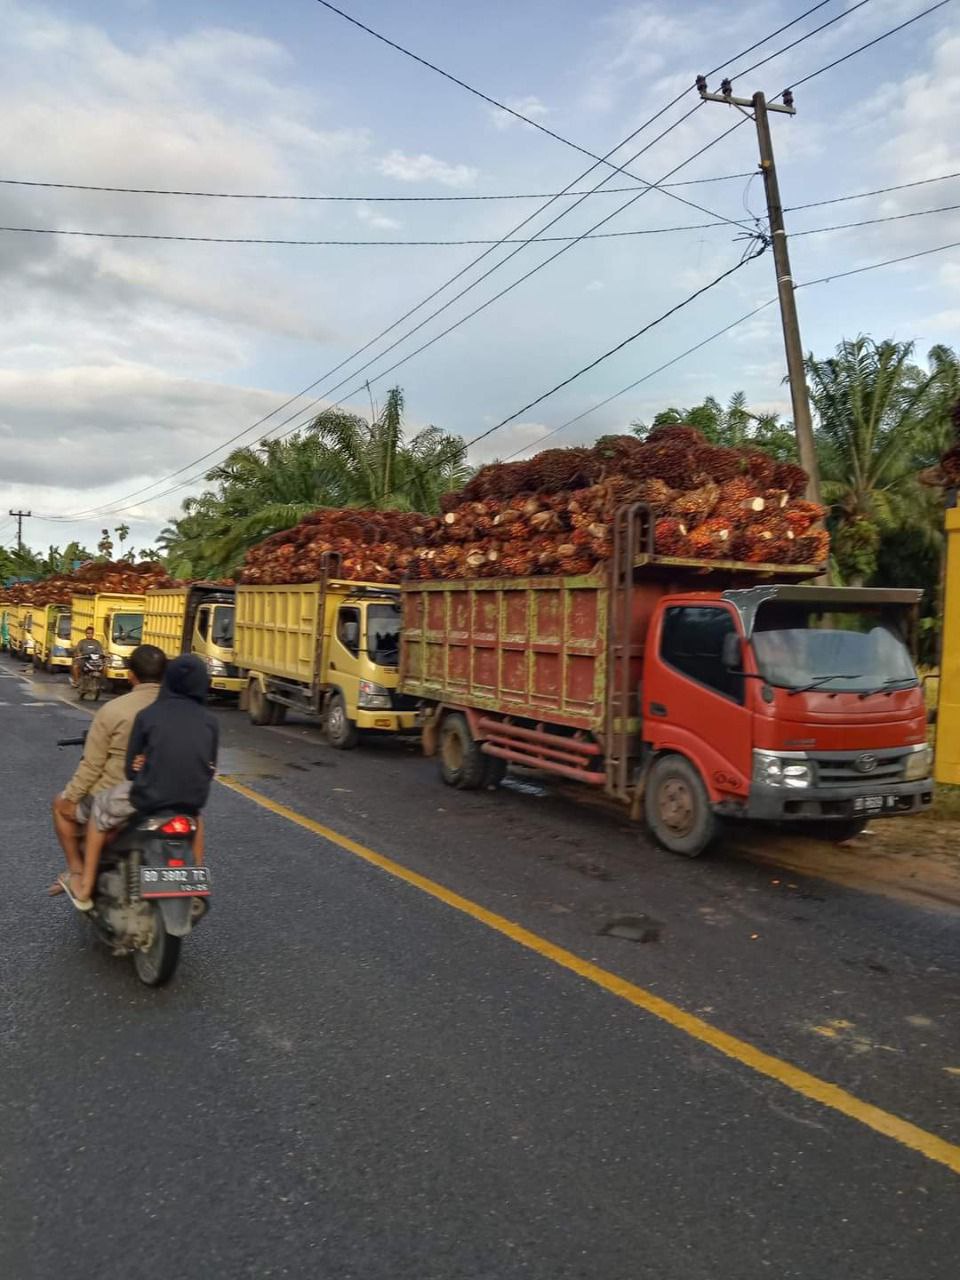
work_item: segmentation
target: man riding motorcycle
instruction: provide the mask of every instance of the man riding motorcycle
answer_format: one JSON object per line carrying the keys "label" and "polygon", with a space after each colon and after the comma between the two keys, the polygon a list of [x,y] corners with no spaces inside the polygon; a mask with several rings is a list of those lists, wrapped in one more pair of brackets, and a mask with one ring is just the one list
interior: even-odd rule
{"label": "man riding motorcycle", "polygon": [[55,830],[67,861],[67,872],[50,886],[49,893],[55,895],[67,891],[64,881],[68,876],[77,878],[66,883],[78,886],[83,874],[83,860],[80,842],[81,831],[89,820],[94,795],[124,780],[127,749],[134,722],[139,712],[152,704],[158,695],[166,663],[162,650],[152,645],[140,645],[129,657],[130,692],[114,699],[99,710],[91,723],[82,758],[74,774],[63,791],[53,801],[53,818]]}
{"label": "man riding motorcycle", "polygon": [[103,646],[95,637],[95,630],[93,626],[86,627],[84,638],[76,645],[71,671],[71,683],[75,688],[79,681],[83,658],[90,655],[104,656]]}
{"label": "man riding motorcycle", "polygon": [[137,714],[128,742],[125,765],[126,779],[94,795],[85,839],[83,875],[70,881],[70,894],[75,906],[84,911],[92,909],[100,859],[109,833],[126,825],[135,816],[143,817],[171,807],[199,817],[192,851],[197,865],[204,864],[204,832],[202,815],[216,768],[218,749],[218,723],[206,708],[210,677],[204,662],[195,655],[181,655],[168,663],[158,697]]}

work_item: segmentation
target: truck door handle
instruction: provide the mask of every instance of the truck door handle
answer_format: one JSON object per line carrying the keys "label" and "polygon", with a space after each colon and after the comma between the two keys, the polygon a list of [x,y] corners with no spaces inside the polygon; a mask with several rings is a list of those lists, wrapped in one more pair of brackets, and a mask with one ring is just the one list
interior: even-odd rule
{"label": "truck door handle", "polygon": [[666,717],[668,714],[667,708],[662,704],[658,702],[651,702],[649,705],[649,711],[651,715],[661,717]]}

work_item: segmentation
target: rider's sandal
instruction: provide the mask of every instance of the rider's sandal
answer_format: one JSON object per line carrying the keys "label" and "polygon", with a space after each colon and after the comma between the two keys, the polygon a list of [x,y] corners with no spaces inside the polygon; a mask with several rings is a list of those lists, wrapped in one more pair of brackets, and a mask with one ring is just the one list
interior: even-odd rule
{"label": "rider's sandal", "polygon": [[57,878],[67,896],[75,908],[82,912],[88,912],[92,910],[94,905],[93,900],[89,898],[80,898],[74,893],[71,883],[71,873],[65,871]]}

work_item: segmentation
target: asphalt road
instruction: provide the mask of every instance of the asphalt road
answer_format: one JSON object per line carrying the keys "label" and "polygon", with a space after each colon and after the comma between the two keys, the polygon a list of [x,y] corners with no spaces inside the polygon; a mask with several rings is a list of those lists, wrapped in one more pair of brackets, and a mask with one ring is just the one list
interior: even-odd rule
{"label": "asphalt road", "polygon": [[[188,942],[174,984],[157,992],[139,986],[130,965],[99,948],[69,904],[42,896],[58,865],[47,809],[75,760],[53,742],[81,728],[88,714],[63,704],[62,684],[27,683],[7,658],[0,660],[0,787],[6,891],[0,899],[0,1273],[11,1280],[302,1276],[361,1280],[567,1280],[740,1280],[765,1275],[818,1280],[954,1278],[960,1241],[960,1180],[942,1161],[750,1067],[550,959],[552,943],[938,1139],[960,1144],[960,914],[775,871],[728,852],[690,863],[648,847],[619,815],[526,781],[493,795],[449,793],[411,746],[389,740],[344,756],[327,748],[311,725],[255,730],[236,711],[222,710],[223,769],[248,788],[519,924],[544,941],[544,955],[227,787],[216,786],[208,815],[215,908]],[[645,943],[602,933],[621,915],[642,919]]]}

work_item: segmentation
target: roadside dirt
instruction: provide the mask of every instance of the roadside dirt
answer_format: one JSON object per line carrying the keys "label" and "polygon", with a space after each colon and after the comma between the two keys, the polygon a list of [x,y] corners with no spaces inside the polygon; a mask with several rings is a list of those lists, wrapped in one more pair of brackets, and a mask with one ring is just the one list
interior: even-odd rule
{"label": "roadside dirt", "polygon": [[932,816],[874,821],[861,836],[843,845],[768,831],[738,832],[733,845],[737,852],[753,861],[828,880],[864,891],[940,908],[960,908],[960,823]]}

